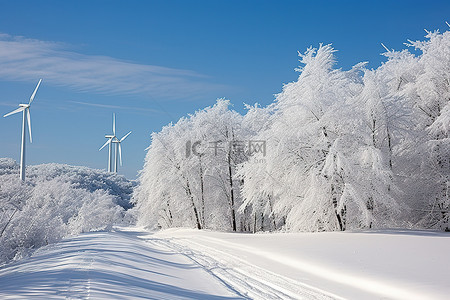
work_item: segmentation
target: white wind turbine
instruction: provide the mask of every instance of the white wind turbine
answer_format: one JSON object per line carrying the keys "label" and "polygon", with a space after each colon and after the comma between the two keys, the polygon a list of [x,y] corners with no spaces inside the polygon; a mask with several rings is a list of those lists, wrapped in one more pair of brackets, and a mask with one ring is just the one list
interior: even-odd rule
{"label": "white wind turbine", "polygon": [[112,145],[113,139],[117,139],[115,135],[116,134],[115,125],[115,114],[113,114],[113,134],[105,135],[106,136],[104,137],[108,139],[106,143],[99,149],[99,151],[103,149],[106,145],[109,145],[108,150],[109,148],[108,157],[108,172],[112,172]]}
{"label": "white wind turbine", "polygon": [[117,137],[111,141],[114,143],[115,143],[115,157],[114,172],[117,173],[118,169],[118,163],[117,158],[118,160],[117,152],[119,153],[120,165],[121,167],[122,165],[122,157],[121,142],[123,142],[131,133],[131,131],[124,136],[119,140]]}
{"label": "white wind turbine", "polygon": [[35,97],[38,89],[41,83],[42,79],[40,79],[32,95],[31,96],[28,104],[19,104],[19,108],[3,116],[6,117],[23,111],[22,130],[21,150],[20,165],[20,177],[22,181],[25,181],[25,149],[26,137],[25,139],[26,133],[26,122],[28,124],[30,143],[32,143],[31,124],[30,110],[30,106]]}

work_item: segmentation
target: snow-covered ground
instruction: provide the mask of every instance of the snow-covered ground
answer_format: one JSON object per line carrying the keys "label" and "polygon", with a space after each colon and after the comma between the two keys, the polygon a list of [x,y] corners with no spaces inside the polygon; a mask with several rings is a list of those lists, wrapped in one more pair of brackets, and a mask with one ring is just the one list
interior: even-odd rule
{"label": "snow-covered ground", "polygon": [[30,258],[8,266],[0,270],[0,299],[156,299],[239,299],[233,292],[209,274],[202,267],[183,255],[177,253],[161,244],[148,240],[144,241],[138,238],[135,231],[117,232],[98,232],[86,233],[40,249]]}
{"label": "snow-covered ground", "polygon": [[[450,260],[448,259],[450,251],[450,234],[446,233],[425,231],[379,231],[357,232],[297,233],[251,234],[222,233],[184,229],[173,229],[156,233],[150,238],[161,238],[173,245],[180,251],[185,253],[197,260],[219,277],[229,281],[237,290],[254,298],[266,299],[275,298],[285,299],[290,297],[295,298],[305,295],[307,299],[312,297],[304,293],[316,291],[334,298],[357,299],[447,299],[450,294]],[[259,291],[261,283],[265,283],[268,291],[274,294],[261,295]]]}
{"label": "snow-covered ground", "polygon": [[385,231],[330,233],[299,233],[249,234],[223,233],[185,229],[175,229],[152,233],[140,228],[116,228],[115,232],[98,232],[86,233],[40,249],[32,257],[0,268],[0,299],[52,299],[56,298],[77,299],[317,299],[446,299],[450,295],[449,272],[450,234],[420,231]]}

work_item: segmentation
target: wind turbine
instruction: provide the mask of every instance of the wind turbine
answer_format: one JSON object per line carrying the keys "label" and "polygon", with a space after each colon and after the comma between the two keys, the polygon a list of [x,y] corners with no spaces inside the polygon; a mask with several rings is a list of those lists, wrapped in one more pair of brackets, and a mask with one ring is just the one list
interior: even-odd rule
{"label": "wind turbine", "polygon": [[30,108],[31,104],[34,99],[38,89],[41,83],[42,79],[40,79],[34,91],[31,96],[28,104],[19,104],[19,108],[3,116],[6,117],[23,111],[22,130],[21,150],[20,165],[20,177],[22,181],[25,181],[25,149],[26,137],[25,139],[26,133],[26,122],[28,124],[30,143],[32,143],[31,124]]}
{"label": "wind turbine", "polygon": [[100,151],[107,145],[109,144],[108,150],[109,148],[108,157],[108,172],[112,172],[112,143],[113,139],[117,139],[115,135],[116,134],[115,125],[115,114],[113,114],[113,134],[105,135],[105,138],[109,139],[107,141],[99,150]]}
{"label": "wind turbine", "polygon": [[117,137],[111,142],[115,143],[115,157],[114,172],[117,173],[118,167],[118,163],[117,158],[118,160],[117,152],[119,153],[120,165],[121,167],[122,165],[122,157],[121,142],[123,142],[131,133],[131,131],[129,132],[119,140]]}

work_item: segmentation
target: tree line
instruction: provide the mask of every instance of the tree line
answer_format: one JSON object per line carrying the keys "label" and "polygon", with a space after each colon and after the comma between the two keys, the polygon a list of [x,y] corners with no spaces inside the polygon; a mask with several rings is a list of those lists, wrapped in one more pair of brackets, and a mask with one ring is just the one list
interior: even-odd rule
{"label": "tree line", "polygon": [[285,230],[296,231],[343,231],[349,229],[391,227],[395,226],[449,230],[450,118],[450,32],[428,32],[424,41],[408,41],[406,49],[399,51],[385,49],[386,61],[377,69],[368,69],[365,63],[359,63],[349,70],[337,69],[332,45],[320,45],[299,54],[301,65],[298,80],[285,85],[272,104],[265,107],[246,105],[246,113],[242,115],[234,110],[228,100],[220,99],[212,106],[198,111],[162,128],[161,132],[154,132],[133,198],[139,215],[138,220],[141,225],[166,228],[183,226],[246,232]]}

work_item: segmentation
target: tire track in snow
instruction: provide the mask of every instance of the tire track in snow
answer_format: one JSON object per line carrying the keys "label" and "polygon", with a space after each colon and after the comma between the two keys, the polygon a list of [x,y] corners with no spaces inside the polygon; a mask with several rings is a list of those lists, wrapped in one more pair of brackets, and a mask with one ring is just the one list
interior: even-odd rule
{"label": "tire track in snow", "polygon": [[263,300],[276,299],[315,299],[320,300],[339,299],[339,297],[332,295],[299,282],[272,272],[251,264],[242,259],[224,251],[195,242],[191,240],[185,243],[180,239],[160,239],[152,237],[146,240],[148,242],[163,245],[177,252],[185,255],[217,278],[229,288],[249,299],[259,299]]}

